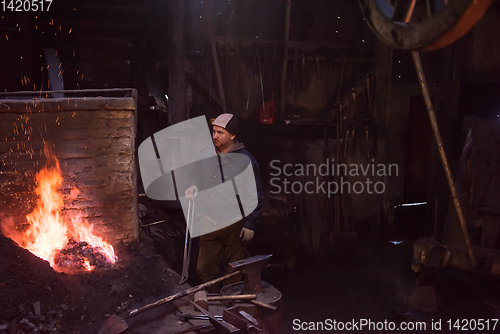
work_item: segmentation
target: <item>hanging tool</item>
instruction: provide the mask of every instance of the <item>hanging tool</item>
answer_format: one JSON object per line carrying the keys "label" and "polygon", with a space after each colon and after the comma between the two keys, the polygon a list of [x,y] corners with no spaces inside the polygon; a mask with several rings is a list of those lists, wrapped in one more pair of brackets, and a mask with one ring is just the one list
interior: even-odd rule
{"label": "hanging tool", "polygon": [[264,94],[263,80],[262,73],[262,67],[260,58],[260,54],[258,50],[257,48],[256,53],[258,59],[259,73],[260,80],[261,94],[263,112],[265,115],[266,111],[265,101]]}
{"label": "hanging tool", "polygon": [[370,126],[368,125],[366,125],[366,130],[365,128],[366,135],[365,140],[366,138],[365,148],[366,154],[366,158],[371,158],[370,145]]}
{"label": "hanging tool", "polygon": [[249,88],[247,100],[246,107],[247,112],[249,107],[249,103],[251,92],[251,91],[253,84],[253,80],[255,69],[257,59],[257,55],[256,53],[254,57],[254,61],[253,63],[251,75],[250,77]]}
{"label": "hanging tool", "polygon": [[319,58],[317,55],[315,58],[316,62],[317,72],[318,78],[321,78],[321,74],[320,67]]}
{"label": "hanging tool", "polygon": [[212,80],[213,82],[212,75],[213,71],[212,70],[212,66],[210,66],[209,69],[209,103],[211,103],[212,99]]}
{"label": "hanging tool", "polygon": [[350,157],[352,158],[356,156],[356,130],[354,124],[353,127],[351,134],[351,148]]}
{"label": "hanging tool", "polygon": [[[234,57],[234,66],[236,74],[236,87],[240,87],[239,84],[239,49],[236,45]],[[240,101],[240,89],[237,89],[237,100]]]}
{"label": "hanging tool", "polygon": [[194,199],[189,199],[188,204],[188,209],[186,223],[185,242],[184,247],[183,262],[183,266],[181,278],[179,284],[180,285],[186,282],[189,276],[189,267],[191,251],[191,244],[192,244],[190,236],[190,230],[193,226],[194,214],[194,210],[195,204]]}
{"label": "hanging tool", "polygon": [[359,120],[359,113],[357,108],[356,97],[356,93],[353,89],[352,93],[353,103],[353,107],[355,114],[356,120]]}
{"label": "hanging tool", "polygon": [[[297,62],[297,57],[298,49],[297,44],[294,49],[293,64],[293,69],[292,80],[293,84],[292,88],[293,102],[295,106],[296,104],[296,82]],[[292,119],[292,115],[290,114],[289,118],[290,120]],[[292,112],[292,107],[291,110]]]}
{"label": "hanging tool", "polygon": [[302,58],[302,89],[305,90],[306,90],[306,65],[305,56],[303,53]]}
{"label": "hanging tool", "polygon": [[366,87],[368,98],[368,106],[371,110],[371,101],[372,99],[371,94],[370,81],[370,77],[367,77],[366,80]]}
{"label": "hanging tool", "polygon": [[346,157],[348,150],[348,142],[350,133],[350,129],[348,128],[346,128],[346,135],[344,141],[344,146],[343,157]]}
{"label": "hanging tool", "polygon": [[268,54],[267,47],[264,47],[264,67],[263,65],[264,77],[267,85],[271,84],[270,83],[270,79],[269,64],[269,58]]}
{"label": "hanging tool", "polygon": [[229,52],[230,50],[229,42],[227,39],[225,42],[225,79],[227,79],[228,63]]}

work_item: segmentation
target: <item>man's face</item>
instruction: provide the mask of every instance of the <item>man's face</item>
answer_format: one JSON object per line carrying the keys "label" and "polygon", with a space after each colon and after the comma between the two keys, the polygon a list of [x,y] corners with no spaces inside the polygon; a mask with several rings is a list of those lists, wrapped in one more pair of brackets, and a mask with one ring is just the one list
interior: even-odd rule
{"label": "man's face", "polygon": [[212,135],[215,146],[221,150],[228,147],[232,145],[234,140],[235,136],[234,134],[230,134],[227,130],[219,126],[215,125],[213,125],[213,135]]}

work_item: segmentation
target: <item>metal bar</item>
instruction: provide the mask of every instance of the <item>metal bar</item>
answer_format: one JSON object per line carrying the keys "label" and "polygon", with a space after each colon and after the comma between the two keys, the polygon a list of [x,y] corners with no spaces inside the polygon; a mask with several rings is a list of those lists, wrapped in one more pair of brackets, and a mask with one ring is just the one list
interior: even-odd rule
{"label": "metal bar", "polygon": [[161,220],[159,221],[154,222],[152,223],[139,225],[142,227],[147,227],[163,223],[166,221],[163,220]]}
{"label": "metal bar", "polygon": [[408,23],[410,20],[413,13],[416,1],[417,0],[412,0],[406,13],[406,15],[404,21],[406,23]]}
{"label": "metal bar", "polygon": [[114,92],[123,92],[130,93],[132,98],[133,91],[136,89],[127,88],[129,89],[117,88],[111,89],[92,89],[78,90],[74,90],[42,91],[28,91],[6,92],[0,92],[0,96],[16,96],[20,95],[25,96],[46,94],[61,93],[91,93]]}
{"label": "metal bar", "polygon": [[423,95],[426,105],[432,128],[436,141],[446,176],[453,200],[456,211],[458,216],[462,231],[468,251],[472,266],[476,268],[476,261],[471,246],[466,224],[460,204],[457,193],[451,173],[441,136],[439,130],[435,113],[433,107],[422,66],[419,53],[415,51],[412,51],[412,56],[416,69],[418,77],[422,90]]}

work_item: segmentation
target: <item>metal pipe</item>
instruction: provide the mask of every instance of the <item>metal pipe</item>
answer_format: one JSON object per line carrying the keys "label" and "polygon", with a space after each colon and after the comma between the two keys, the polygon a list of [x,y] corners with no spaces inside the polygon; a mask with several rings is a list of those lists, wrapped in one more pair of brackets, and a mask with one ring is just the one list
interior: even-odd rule
{"label": "metal pipe", "polygon": [[451,173],[441,136],[439,130],[435,113],[433,107],[422,66],[419,53],[415,51],[412,51],[412,56],[422,90],[423,95],[426,105],[432,128],[436,141],[446,176],[453,200],[456,212],[458,216],[462,231],[468,251],[472,266],[476,268],[476,263],[470,242],[470,240],[466,224],[460,204],[457,193]]}
{"label": "metal pipe", "polygon": [[46,94],[63,93],[103,93],[110,92],[108,93],[124,92],[132,95],[135,89],[131,88],[113,88],[109,89],[94,89],[72,90],[40,91],[28,91],[6,92],[0,92],[0,96],[26,96]]}

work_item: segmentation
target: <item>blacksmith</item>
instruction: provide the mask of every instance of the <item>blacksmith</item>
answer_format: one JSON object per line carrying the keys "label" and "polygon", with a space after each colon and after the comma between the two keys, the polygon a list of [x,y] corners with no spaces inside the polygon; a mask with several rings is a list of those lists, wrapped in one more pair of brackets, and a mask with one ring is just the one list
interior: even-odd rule
{"label": "blacksmith", "polygon": [[[205,208],[204,215],[201,220],[201,224],[209,233],[202,233],[199,242],[200,247],[197,266],[198,273],[203,283],[219,277],[219,270],[222,260],[227,275],[232,271],[228,263],[246,258],[247,243],[254,237],[255,229],[261,218],[263,205],[263,198],[262,181],[258,164],[254,158],[236,138],[238,131],[238,119],[232,114],[226,113],[217,117],[212,123],[213,129],[212,137],[214,146],[202,151],[198,162],[194,165],[191,175],[193,183],[185,192],[186,197],[193,200],[200,193],[196,202],[201,201]],[[241,276],[236,276],[225,283],[230,284],[241,280]],[[211,292],[216,292],[214,287]]]}

